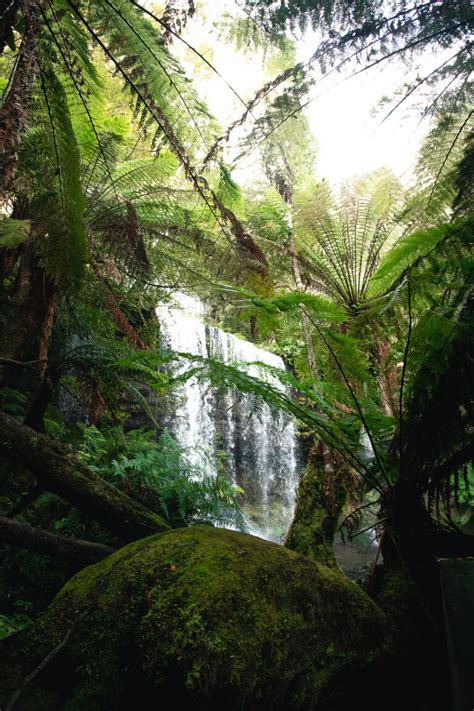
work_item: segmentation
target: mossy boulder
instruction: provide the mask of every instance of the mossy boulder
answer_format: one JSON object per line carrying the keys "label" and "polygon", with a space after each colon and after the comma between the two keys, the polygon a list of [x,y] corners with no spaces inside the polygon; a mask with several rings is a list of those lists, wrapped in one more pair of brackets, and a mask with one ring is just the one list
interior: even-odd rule
{"label": "mossy boulder", "polygon": [[280,546],[245,534],[197,526],[161,534],[132,543],[98,564],[81,571],[67,583],[41,618],[28,629],[4,640],[0,655],[10,661],[4,675],[0,706],[4,706],[30,673],[44,666],[25,687],[15,708],[34,709],[100,710],[160,707],[165,699],[173,699],[175,707],[194,709],[314,709],[324,702],[354,674],[381,658],[386,640],[386,618],[373,602],[342,574]]}

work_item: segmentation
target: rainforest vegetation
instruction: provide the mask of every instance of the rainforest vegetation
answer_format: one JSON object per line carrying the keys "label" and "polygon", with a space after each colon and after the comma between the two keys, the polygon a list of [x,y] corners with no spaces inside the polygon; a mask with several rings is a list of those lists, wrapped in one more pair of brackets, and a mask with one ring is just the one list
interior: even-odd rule
{"label": "rainforest vegetation", "polygon": [[[463,562],[467,587],[474,553],[474,335],[472,40],[474,16],[470,0],[301,0],[220,2],[208,0],[0,0],[0,659],[1,709],[52,710],[155,708],[161,704],[192,709],[410,709],[436,711],[473,708],[473,638],[458,656],[438,561]],[[230,476],[225,447],[218,449],[219,466],[213,473],[197,466],[191,450],[178,441],[167,403],[185,386],[247,398],[258,417],[262,407],[284,414],[297,431],[300,473],[292,522],[279,544],[250,535],[243,488]],[[412,108],[427,127],[411,179],[403,181],[388,167],[369,172],[362,162],[356,176],[334,187],[318,169],[318,147],[306,111],[325,81],[352,81],[395,60],[404,68],[398,88],[380,97],[379,120]],[[169,348],[160,314],[177,292],[196,297],[205,305],[207,323],[284,359],[284,368]],[[355,583],[341,571],[334,549],[371,529],[374,539],[372,562]],[[231,62],[251,66],[260,86],[244,93],[228,80],[211,43],[216,36]],[[206,83],[214,83],[233,109],[215,117],[206,100]],[[423,70],[426,52],[437,61]],[[301,61],[301,43],[312,51]],[[242,176],[251,156],[251,178]]]}

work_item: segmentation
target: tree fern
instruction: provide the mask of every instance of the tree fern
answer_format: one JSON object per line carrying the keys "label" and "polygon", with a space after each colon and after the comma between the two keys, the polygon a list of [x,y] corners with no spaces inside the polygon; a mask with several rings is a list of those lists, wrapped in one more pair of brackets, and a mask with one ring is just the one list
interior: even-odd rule
{"label": "tree fern", "polygon": [[379,174],[372,176],[346,187],[338,201],[330,200],[324,185],[317,190],[309,203],[300,199],[297,209],[295,227],[302,254],[310,270],[309,277],[320,281],[335,299],[349,309],[356,310],[365,300],[370,281],[376,269],[383,251],[394,238],[398,228],[395,218],[395,210],[401,191],[392,176]]}
{"label": "tree fern", "polygon": [[46,217],[49,235],[48,246],[44,256],[48,270],[63,287],[76,284],[82,275],[86,253],[86,231],[84,217],[84,200],[80,175],[80,155],[70,116],[69,109],[62,84],[49,66],[41,65],[41,87],[45,102],[48,122],[46,127],[54,152],[57,174],[57,200],[55,204],[55,213]]}

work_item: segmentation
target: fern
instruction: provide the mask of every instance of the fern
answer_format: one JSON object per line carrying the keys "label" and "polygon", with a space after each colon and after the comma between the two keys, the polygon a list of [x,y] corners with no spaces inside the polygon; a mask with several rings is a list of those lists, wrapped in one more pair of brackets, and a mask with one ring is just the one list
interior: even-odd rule
{"label": "fern", "polygon": [[366,301],[370,282],[383,252],[393,240],[399,228],[395,219],[395,212],[400,196],[400,189],[392,175],[385,173],[378,173],[347,185],[337,201],[329,197],[325,186],[318,186],[310,199],[298,198],[295,222],[296,235],[309,277],[329,292],[332,297],[350,311],[356,312]]}
{"label": "fern", "polygon": [[[425,259],[438,251],[446,243],[454,249],[457,241],[468,248],[472,241],[472,220],[469,219],[448,224],[442,224],[435,227],[410,234],[402,238],[387,254],[383,259],[379,267],[373,276],[371,290],[372,294],[381,294],[397,286],[409,270],[413,269]],[[457,254],[453,258],[457,260]]]}
{"label": "fern", "polygon": [[2,217],[0,220],[0,247],[8,249],[13,249],[20,245],[29,239],[31,231],[31,220],[22,220],[6,217]]}
{"label": "fern", "polygon": [[[114,363],[116,367],[132,372],[135,368],[149,384],[156,387],[156,370],[158,365],[175,365],[175,372],[169,372],[166,387],[174,387],[190,378],[212,382],[216,387],[235,388],[240,392],[248,393],[264,401],[276,410],[282,409],[312,429],[345,458],[372,485],[376,485],[376,476],[360,459],[358,455],[361,422],[358,413],[351,407],[353,403],[346,387],[342,384],[333,386],[332,396],[337,390],[338,398],[325,397],[324,390],[308,386],[289,374],[261,363],[226,364],[216,360],[184,353],[166,353],[155,351],[148,351]],[[361,397],[360,401],[373,428],[375,439],[381,438],[384,447],[391,424],[390,420],[381,416],[378,407],[367,397]],[[247,368],[257,366],[283,382],[292,386],[301,399],[294,398],[275,383],[250,374]],[[352,360],[355,352],[351,350],[348,355]],[[159,388],[165,384],[160,376]],[[350,373],[351,368],[346,364]]]}
{"label": "fern", "polygon": [[65,288],[76,286],[82,276],[86,254],[86,231],[84,217],[84,209],[85,205],[80,176],[80,155],[63,86],[50,66],[43,61],[41,72],[41,84],[47,109],[49,135],[53,148],[58,176],[57,181],[57,199],[54,213],[47,216],[49,238],[44,257],[48,270],[58,283]]}
{"label": "fern", "polygon": [[123,488],[148,506],[160,512],[174,526],[185,526],[205,522],[215,525],[233,526],[243,530],[246,526],[237,500],[242,491],[231,484],[223,476],[208,477],[188,463],[186,451],[179,446],[168,431],[164,429],[156,442],[154,433],[141,430],[131,430],[125,435],[120,428],[114,428],[106,437],[96,428],[83,428],[83,442],[80,449],[80,455],[88,465],[117,486]]}
{"label": "fern", "polygon": [[446,222],[451,218],[452,206],[456,196],[456,188],[455,179],[458,164],[462,157],[464,144],[470,134],[474,129],[474,114],[471,106],[462,104],[453,112],[440,107],[435,125],[425,140],[421,149],[417,168],[418,190],[413,199],[409,201],[406,211],[409,216],[413,213],[413,219],[420,219],[426,225],[426,221]]}

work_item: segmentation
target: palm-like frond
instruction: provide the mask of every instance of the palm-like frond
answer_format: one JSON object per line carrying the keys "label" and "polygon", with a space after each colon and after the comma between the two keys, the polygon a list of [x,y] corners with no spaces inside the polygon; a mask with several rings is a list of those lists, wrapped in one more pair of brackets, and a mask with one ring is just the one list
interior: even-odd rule
{"label": "palm-like frond", "polygon": [[472,219],[469,218],[452,223],[438,225],[428,229],[415,232],[404,236],[383,258],[372,278],[372,282],[370,286],[370,294],[373,296],[382,294],[397,287],[410,270],[414,269],[426,259],[433,258],[444,249],[448,252],[453,251],[453,261],[458,260],[459,254],[456,250],[457,245],[468,250],[472,242]]}
{"label": "palm-like frond", "polygon": [[86,232],[84,216],[85,205],[81,179],[79,148],[76,139],[63,86],[51,67],[44,64],[43,57],[40,70],[42,91],[46,105],[47,124],[46,129],[53,148],[53,154],[55,158],[57,177],[57,197],[54,213],[45,216],[48,225],[49,241],[45,257],[48,269],[57,281],[62,281],[63,285],[76,284],[83,270],[86,253]]}
{"label": "palm-like frond", "polygon": [[297,208],[295,223],[296,231],[302,254],[312,279],[316,279],[323,283],[333,298],[350,309],[355,310],[366,298],[370,281],[377,267],[383,250],[394,237],[398,228],[395,218],[395,211],[399,190],[395,180],[388,175],[378,181],[371,179],[346,187],[338,202],[331,201],[324,185],[316,191],[309,202],[303,201]]}

